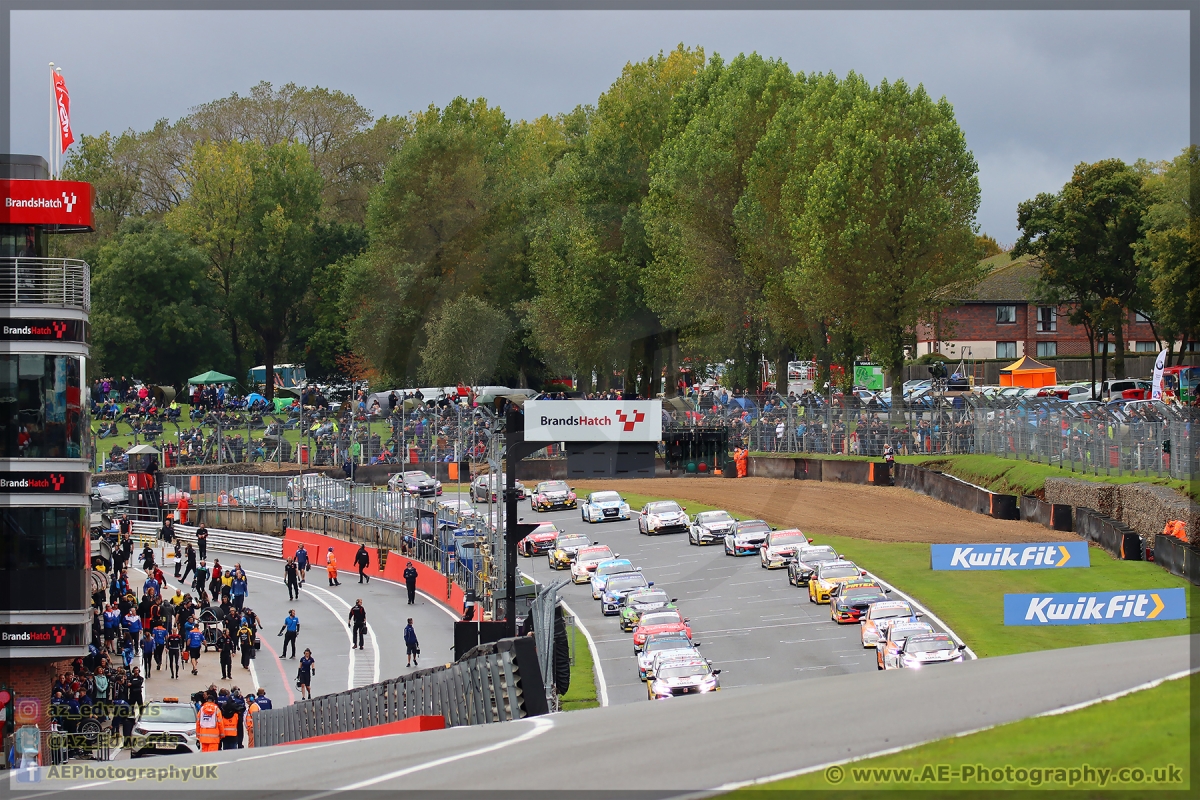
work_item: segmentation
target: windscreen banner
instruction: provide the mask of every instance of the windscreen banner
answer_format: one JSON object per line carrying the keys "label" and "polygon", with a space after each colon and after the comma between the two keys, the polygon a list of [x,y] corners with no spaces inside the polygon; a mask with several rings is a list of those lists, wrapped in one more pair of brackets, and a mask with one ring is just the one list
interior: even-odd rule
{"label": "windscreen banner", "polygon": [[1085,568],[1090,566],[1088,542],[1080,541],[1036,543],[1011,545],[1001,544],[931,544],[931,566],[933,570],[944,571],[1029,570],[1071,568]]}
{"label": "windscreen banner", "polygon": [[1006,594],[1004,598],[1004,625],[1009,626],[1029,626],[1114,624],[1145,621],[1178,620],[1187,618],[1185,589],[1180,588],[1106,592],[1053,593],[1041,594]]}
{"label": "windscreen banner", "polygon": [[557,400],[529,400],[524,403],[525,440],[540,442],[657,442],[662,440],[662,400],[619,401]]}

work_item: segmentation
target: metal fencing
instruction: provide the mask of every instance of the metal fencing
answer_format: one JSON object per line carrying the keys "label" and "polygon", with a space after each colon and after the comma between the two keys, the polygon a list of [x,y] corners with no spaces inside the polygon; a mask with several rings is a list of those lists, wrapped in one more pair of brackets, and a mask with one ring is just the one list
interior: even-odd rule
{"label": "metal fencing", "polygon": [[888,403],[860,402],[854,397],[806,395],[801,398],[741,397],[724,404],[692,400],[696,410],[664,410],[664,429],[687,427],[724,427],[728,432],[729,448],[740,447],[759,453],[800,453],[881,456],[889,445],[897,455],[926,455],[983,453],[1060,465],[1074,470],[1110,474],[1132,473],[1190,479],[1200,464],[1200,442],[1194,430],[1200,418],[1195,409],[1171,406],[1158,402],[1072,403],[1053,398],[987,398],[967,395],[937,398],[891,407]]}

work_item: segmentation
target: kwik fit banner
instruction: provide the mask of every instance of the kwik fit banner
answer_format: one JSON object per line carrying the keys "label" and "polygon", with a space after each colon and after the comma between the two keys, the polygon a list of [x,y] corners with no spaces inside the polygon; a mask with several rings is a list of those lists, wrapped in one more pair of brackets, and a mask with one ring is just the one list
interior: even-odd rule
{"label": "kwik fit banner", "polygon": [[1181,588],[1112,592],[1094,592],[1039,594],[1006,594],[1004,598],[1004,617],[1006,626],[1029,625],[1036,626],[1061,625],[1113,624],[1154,620],[1174,620],[1186,618],[1185,590]]}
{"label": "kwik fit banner", "polygon": [[1083,541],[1066,542],[1037,543],[1021,545],[987,544],[965,545],[931,545],[931,565],[933,570],[974,571],[979,570],[1022,570],[1090,567],[1088,544]]}

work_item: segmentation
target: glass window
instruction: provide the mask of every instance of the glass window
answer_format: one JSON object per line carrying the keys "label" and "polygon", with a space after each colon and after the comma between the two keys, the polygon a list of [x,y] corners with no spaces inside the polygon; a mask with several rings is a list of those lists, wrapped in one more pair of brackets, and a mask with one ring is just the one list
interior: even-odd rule
{"label": "glass window", "polygon": [[1038,332],[1054,332],[1057,328],[1057,310],[1053,307],[1038,307],[1038,317],[1037,328]]}
{"label": "glass window", "polygon": [[46,257],[46,234],[40,226],[24,225],[0,225],[0,258],[29,257]]}
{"label": "glass window", "polygon": [[1002,305],[996,307],[996,322],[999,324],[1008,324],[1016,322],[1016,305]]}
{"label": "glass window", "polygon": [[1038,342],[1036,352],[1038,357],[1057,356],[1057,346],[1056,342]]}
{"label": "glass window", "polygon": [[0,457],[15,458],[81,458],[86,424],[80,390],[81,358],[69,356],[12,354],[0,356]]}
{"label": "glass window", "polygon": [[1147,316],[1140,312],[1135,312],[1134,317],[1135,323],[1142,323],[1146,324],[1150,322],[1150,320]]}
{"label": "glass window", "polygon": [[997,342],[996,349],[996,357],[1001,359],[1008,358],[1016,359],[1017,354],[1016,342]]}
{"label": "glass window", "polygon": [[1138,352],[1149,353],[1158,352],[1160,348],[1159,348],[1157,343],[1152,341],[1137,341],[1135,344],[1135,351]]}
{"label": "glass window", "polygon": [[88,512],[87,508],[41,508],[11,507],[0,510],[0,570],[84,569],[89,561]]}

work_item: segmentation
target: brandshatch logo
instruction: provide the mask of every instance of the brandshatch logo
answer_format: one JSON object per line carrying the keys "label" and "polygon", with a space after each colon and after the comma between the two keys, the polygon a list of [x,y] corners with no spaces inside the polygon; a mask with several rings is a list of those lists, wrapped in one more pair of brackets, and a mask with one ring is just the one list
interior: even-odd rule
{"label": "brandshatch logo", "polygon": [[644,421],[645,417],[644,413],[640,411],[635,411],[633,419],[630,419],[626,412],[616,410],[615,414],[623,424],[623,431],[628,432],[633,431],[635,424]]}
{"label": "brandshatch logo", "polygon": [[16,326],[12,325],[3,325],[3,334],[9,336],[53,337],[61,340],[68,329],[67,321],[51,321],[49,325],[29,324]]}
{"label": "brandshatch logo", "polygon": [[65,474],[52,473],[45,478],[0,478],[0,489],[18,489],[49,490],[55,492],[60,492],[65,484],[66,478]]}

